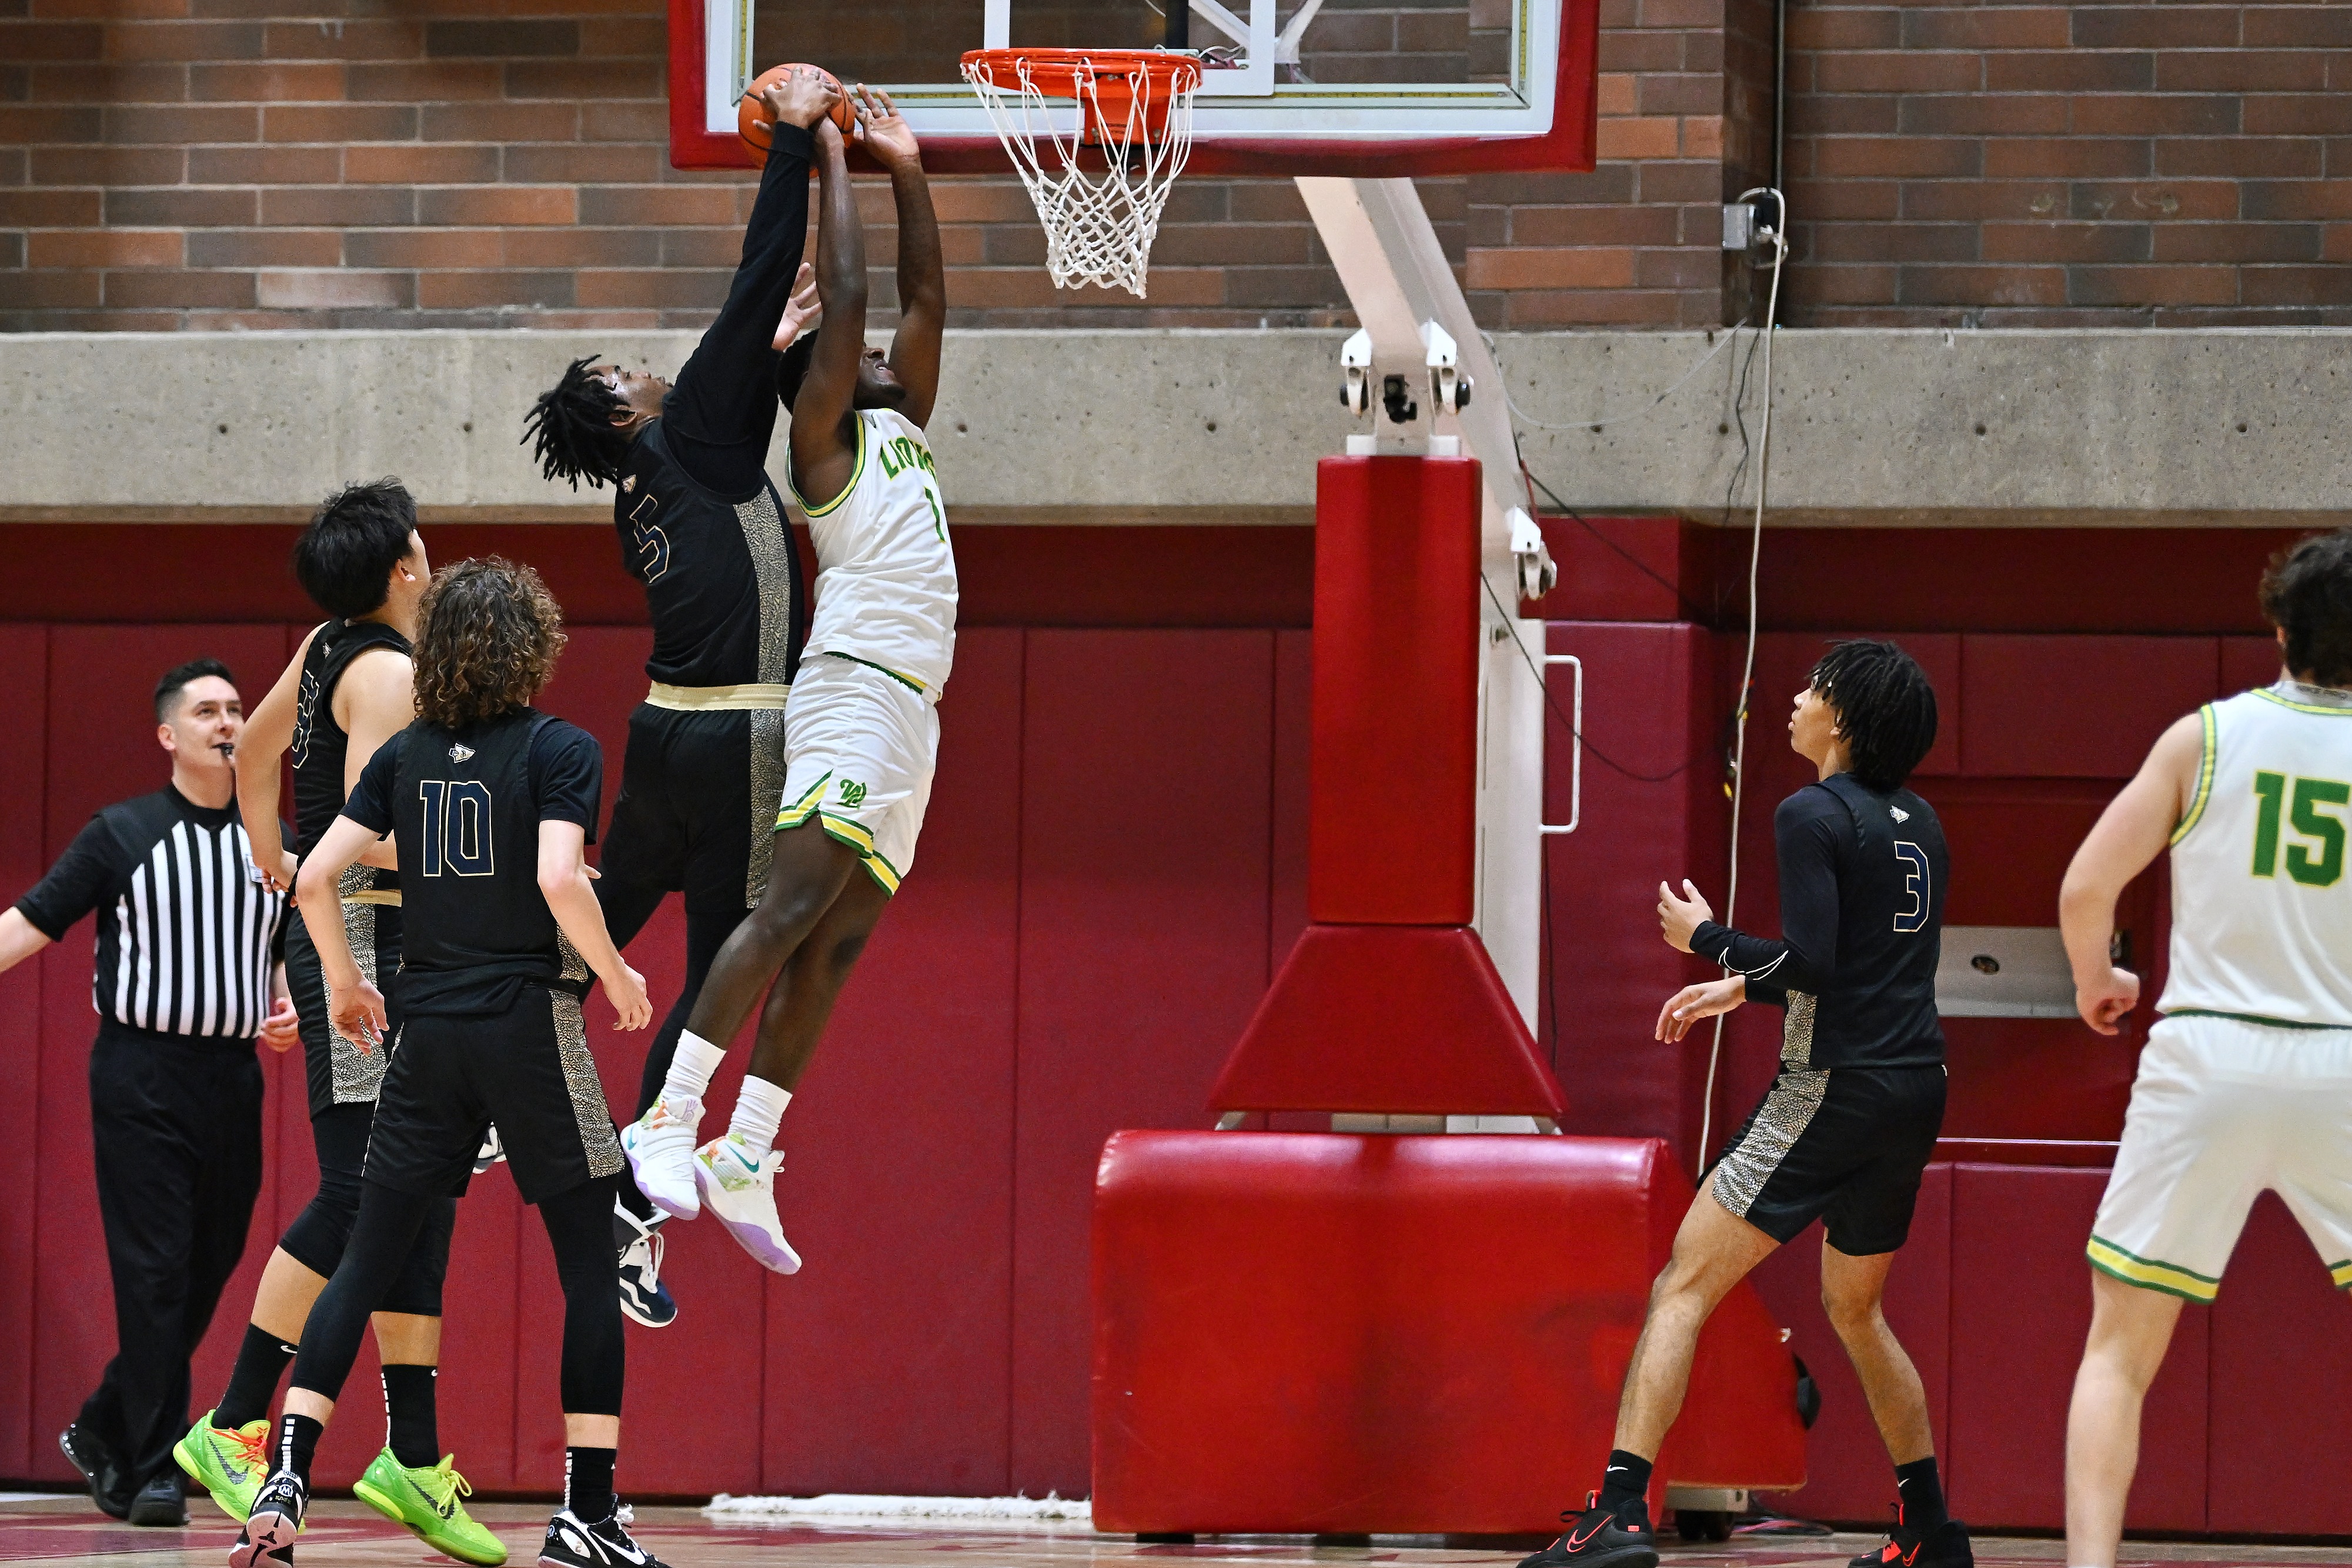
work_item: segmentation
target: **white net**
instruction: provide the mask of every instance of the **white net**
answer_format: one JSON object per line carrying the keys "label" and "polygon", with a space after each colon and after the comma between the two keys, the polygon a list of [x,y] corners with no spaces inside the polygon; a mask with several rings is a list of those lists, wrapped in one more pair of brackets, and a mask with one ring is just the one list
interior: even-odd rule
{"label": "white net", "polygon": [[[1188,57],[1041,50],[967,57],[962,71],[982,101],[1034,204],[1047,238],[1047,268],[1056,287],[1117,287],[1146,298],[1148,257],[1168,195],[1189,156],[1192,137],[1192,99],[1200,70]],[[1100,158],[1100,168],[1087,168],[1089,152]]]}

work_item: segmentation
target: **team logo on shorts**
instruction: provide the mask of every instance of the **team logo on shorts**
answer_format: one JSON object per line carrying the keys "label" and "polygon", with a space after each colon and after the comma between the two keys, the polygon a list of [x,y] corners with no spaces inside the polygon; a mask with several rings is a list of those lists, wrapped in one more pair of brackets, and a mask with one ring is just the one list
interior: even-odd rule
{"label": "team logo on shorts", "polygon": [[867,793],[867,787],[860,782],[844,779],[840,787],[840,800],[845,806],[855,808],[862,803]]}

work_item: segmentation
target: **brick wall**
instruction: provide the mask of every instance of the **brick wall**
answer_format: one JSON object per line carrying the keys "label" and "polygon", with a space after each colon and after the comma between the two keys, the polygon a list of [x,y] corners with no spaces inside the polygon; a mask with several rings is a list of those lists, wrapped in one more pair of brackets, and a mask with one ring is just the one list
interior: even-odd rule
{"label": "brick wall", "polygon": [[2345,324],[2352,320],[2352,5],[1990,5],[1807,0],[1790,13],[1790,184],[1799,261],[1790,273],[1793,320],[1809,324]]}
{"label": "brick wall", "polygon": [[[748,176],[668,169],[663,94],[665,26],[654,0],[0,0],[0,327],[7,329],[520,325],[567,328],[698,325],[723,295],[751,190]],[[1719,198],[1719,0],[1610,0],[1601,172],[1588,176],[1427,182],[1423,196],[1486,321],[1500,327],[1612,321],[1713,322],[1721,319],[1711,204]],[[1024,194],[1011,182],[943,179],[939,184],[958,324],[1291,325],[1344,320],[1343,298],[1294,188],[1284,181],[1184,182],[1156,246],[1150,301],[1056,292],[1042,272],[1043,240]],[[1454,13],[1437,25],[1392,2],[1336,10],[1335,43],[1369,48],[1373,32],[1408,42],[1436,26],[1471,70],[1498,15]],[[1370,69],[1336,47],[1308,69]],[[927,0],[944,13],[978,0]]]}

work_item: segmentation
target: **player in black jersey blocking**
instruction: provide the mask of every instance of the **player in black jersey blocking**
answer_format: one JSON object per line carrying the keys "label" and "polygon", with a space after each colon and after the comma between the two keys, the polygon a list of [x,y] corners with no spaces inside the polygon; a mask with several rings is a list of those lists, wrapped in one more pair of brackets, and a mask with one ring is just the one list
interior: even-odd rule
{"label": "player in black jersey blocking", "polygon": [[[409,492],[391,478],[347,487],[323,504],[295,546],[295,575],[330,619],[313,630],[247,724],[236,758],[238,798],[257,864],[273,887],[291,891],[299,856],[310,854],[338,815],[364,763],[415,716],[410,645],[430,572]],[[221,1399],[174,1446],[174,1458],[229,1516],[243,1521],[268,1471],[268,1410],[317,1296],[339,1264],[357,1213],[363,1162],[387,1052],[332,1028],[317,948],[297,905],[287,923],[287,969],[304,1049],[309,1105],[320,1174],[317,1194],[286,1231],[266,1267],[237,1359]],[[438,1449],[436,1392],[442,1293],[455,1203],[445,1198],[428,1218],[373,1322],[383,1365],[388,1440],[358,1486],[360,1496],[444,1552],[469,1563],[502,1564],[505,1548],[466,1512],[461,1477]],[[372,847],[310,917],[335,918],[369,982],[387,990],[401,957],[400,895],[389,843]],[[281,762],[291,760],[296,845],[284,845],[278,822]]]}
{"label": "player in black jersey blocking", "polygon": [[[437,1206],[467,1186],[484,1132],[495,1121],[520,1194],[541,1211],[566,1301],[561,1383],[568,1452],[565,1504],[551,1522],[540,1562],[559,1568],[650,1567],[612,1492],[625,1357],[608,1218],[622,1156],[587,1046],[582,1007],[592,976],[603,981],[622,1029],[644,1028],[651,1012],[641,978],[625,964],[605,929],[583,855],[598,819],[602,755],[587,733],[528,706],[551,676],[563,641],[559,611],[531,570],[493,559],[467,561],[437,576],[423,601],[415,658],[419,717],[371,758],[337,819],[301,866],[297,892],[306,908],[331,901],[341,877],[386,831],[395,835],[406,922],[398,993],[404,1021],[378,1098],[358,1214],[348,1248],[305,1326],[268,1477],[230,1559],[234,1568],[290,1563],[307,1500],[310,1458],[356,1354],[368,1315],[381,1305]],[[384,1049],[387,1001],[361,970],[336,922],[313,930],[337,1029]]]}
{"label": "player in black jersey blocking", "polygon": [[[549,478],[615,486],[614,519],[624,567],[645,585],[654,632],[647,698],[633,712],[621,785],[599,867],[598,894],[614,940],[625,946],[672,890],[684,894],[688,948],[684,988],[651,1045],[633,1119],[657,1099],[689,1013],[718,950],[761,897],[768,878],[774,813],[784,786],[783,706],[807,632],[807,599],[783,504],[764,466],[777,417],[780,352],[817,313],[815,287],[804,265],[814,125],[838,97],[827,80],[805,69],[765,90],[776,129],[727,301],[671,386],[657,376],[586,359],[574,361],[527,416],[526,432]],[[658,1328],[674,1320],[677,1306],[658,1280],[660,1217],[625,1176],[614,1235],[621,1252],[623,1307],[636,1322]]]}
{"label": "player in black jersey blocking", "polygon": [[1646,1498],[1654,1461],[1684,1398],[1699,1332],[1719,1301],[1769,1253],[1823,1218],[1822,1300],[1894,1461],[1900,1500],[1891,1541],[1853,1561],[1852,1568],[1969,1568],[1968,1530],[1946,1513],[1921,1379],[1880,1311],[1885,1281],[1909,1227],[1919,1183],[1941,1126],[1947,1076],[1934,996],[1948,861],[1936,812],[1903,784],[1935,741],[1937,702],[1924,671],[1892,643],[1838,643],[1814,667],[1790,719],[1790,747],[1818,769],[1818,779],[1781,802],[1774,818],[1783,936],[1758,937],[1720,925],[1694,885],[1660,886],[1658,914],[1668,944],[1720,963],[1727,977],[1678,991],[1661,1009],[1655,1038],[1678,1042],[1695,1023],[1755,999],[1786,1008],[1780,1070],[1769,1092],[1702,1183],[1655,1286],[1626,1377],[1603,1484],[1565,1535],[1522,1568],[1648,1568],[1656,1562]]}

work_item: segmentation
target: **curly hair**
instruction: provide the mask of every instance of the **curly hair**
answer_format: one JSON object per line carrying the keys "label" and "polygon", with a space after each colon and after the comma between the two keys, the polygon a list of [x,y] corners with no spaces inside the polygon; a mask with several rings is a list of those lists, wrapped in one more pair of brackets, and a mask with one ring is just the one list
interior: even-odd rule
{"label": "curly hair", "polygon": [[2352,528],[2306,537],[2273,560],[2261,581],[2260,602],[2266,620],[2285,632],[2284,664],[2298,677],[2333,687],[2352,686]]}
{"label": "curly hair", "polygon": [[1933,746],[1938,725],[1937,699],[1924,670],[1902,649],[1891,642],[1858,639],[1836,643],[1814,665],[1808,679],[1812,688],[1835,709],[1837,733],[1849,743],[1852,772],[1866,787],[1884,793],[1899,788]]}
{"label": "curly hair", "polygon": [[494,557],[464,560],[436,574],[420,604],[418,633],[413,655],[418,715],[428,722],[457,731],[523,707],[548,684],[567,638],[562,628],[562,611],[532,568]]}
{"label": "curly hair", "polygon": [[614,425],[613,415],[624,408],[624,402],[604,377],[591,373],[589,367],[597,362],[593,356],[572,361],[554,387],[541,394],[525,418],[522,441],[530,443],[547,480],[567,479],[575,491],[584,477],[593,488],[617,482],[630,445],[630,437]]}

